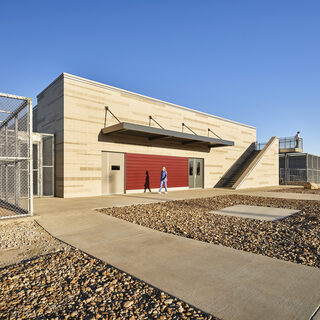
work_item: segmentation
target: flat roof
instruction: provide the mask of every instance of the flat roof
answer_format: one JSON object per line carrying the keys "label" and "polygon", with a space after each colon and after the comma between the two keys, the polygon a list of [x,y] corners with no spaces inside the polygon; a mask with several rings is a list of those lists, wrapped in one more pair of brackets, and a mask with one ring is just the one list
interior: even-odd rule
{"label": "flat roof", "polygon": [[188,111],[224,121],[242,126],[252,129],[256,130],[256,127],[248,125],[242,123],[227,119],[207,113],[190,108],[182,106],[161,100],[136,93],[126,90],[115,87],[91,80],[70,74],[66,73],[62,73],[61,75],[56,78],[56,79],[37,95],[38,100],[42,94],[43,94],[52,86],[59,80],[64,77],[76,81],[86,83],[102,88],[106,88],[111,90],[124,93],[155,102],[160,103],[176,108]]}
{"label": "flat roof", "polygon": [[163,129],[147,126],[131,123],[126,122],[122,122],[117,124],[103,128],[101,129],[102,133],[106,135],[119,133],[134,136],[138,136],[147,138],[151,141],[156,140],[163,140],[171,142],[176,142],[186,146],[190,144],[195,145],[202,146],[206,146],[210,148],[228,146],[233,146],[235,142],[226,140],[186,133],[170,130]]}
{"label": "flat roof", "polygon": [[[293,152],[291,153],[287,153],[287,154],[289,157],[294,156],[292,157],[297,156],[297,157],[300,156],[309,156],[307,155],[320,158],[320,156],[318,155],[312,154],[307,152],[303,152],[295,153],[297,152]],[[287,155],[283,153],[279,153],[279,157],[284,157]]]}

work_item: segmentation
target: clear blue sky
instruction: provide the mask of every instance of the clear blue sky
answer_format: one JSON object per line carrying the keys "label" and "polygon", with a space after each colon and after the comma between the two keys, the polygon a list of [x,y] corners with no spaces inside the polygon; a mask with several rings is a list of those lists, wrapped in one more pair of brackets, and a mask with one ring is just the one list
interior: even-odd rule
{"label": "clear blue sky", "polygon": [[9,1],[0,2],[0,91],[33,97],[36,105],[36,95],[63,71],[160,99],[196,109],[257,127],[258,141],[266,141],[272,136],[290,136],[300,130],[305,141],[305,151],[320,155],[320,1],[272,0],[251,1],[179,0],[75,1],[71,0],[59,1]]}

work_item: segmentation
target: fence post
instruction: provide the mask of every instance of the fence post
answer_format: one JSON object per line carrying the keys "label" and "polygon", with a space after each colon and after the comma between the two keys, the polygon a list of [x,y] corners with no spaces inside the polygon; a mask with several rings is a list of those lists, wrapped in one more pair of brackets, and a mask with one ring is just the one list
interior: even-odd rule
{"label": "fence post", "polygon": [[[5,186],[5,201],[8,202],[8,159],[5,165],[5,177],[6,181]],[[8,158],[8,124],[6,124],[5,127],[5,153],[7,156]]]}
{"label": "fence post", "polygon": [[288,156],[286,152],[285,154],[285,182],[286,186],[288,182]]}
{"label": "fence post", "polygon": [[33,139],[32,134],[33,130],[32,111],[32,99],[28,99],[27,109],[29,120],[28,130],[29,136],[29,142],[28,140],[29,148],[29,166],[28,170],[29,180],[29,211],[32,216],[33,214],[33,160],[32,162],[33,156]]}
{"label": "fence post", "polygon": [[[19,181],[20,182],[19,176],[20,172],[19,168],[20,164],[17,159],[16,159],[15,164],[15,171],[14,175],[15,179],[14,185],[15,203],[18,207],[19,201],[20,185]],[[16,115],[14,119],[15,140],[15,158],[19,158],[18,149],[18,116]]]}

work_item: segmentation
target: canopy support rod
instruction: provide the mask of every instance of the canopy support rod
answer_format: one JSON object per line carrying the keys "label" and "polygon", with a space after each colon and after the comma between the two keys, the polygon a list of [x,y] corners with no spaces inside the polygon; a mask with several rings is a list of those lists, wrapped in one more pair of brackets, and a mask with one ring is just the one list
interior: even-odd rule
{"label": "canopy support rod", "polygon": [[208,137],[210,132],[212,133],[221,140],[223,139],[219,136],[209,128],[208,129]]}
{"label": "canopy support rod", "polygon": [[194,135],[197,135],[193,130],[184,123],[182,123],[182,133],[184,130],[183,131],[184,127],[185,127],[191,131]]}
{"label": "canopy support rod", "polygon": [[159,124],[150,114],[149,116],[149,126],[151,126],[151,120],[155,122],[157,125],[163,129],[165,128]]}
{"label": "canopy support rod", "polygon": [[105,106],[105,116],[104,127],[106,127],[107,123],[107,116],[108,110],[112,116],[119,122],[117,123],[121,123],[120,121],[110,109],[108,106]]}

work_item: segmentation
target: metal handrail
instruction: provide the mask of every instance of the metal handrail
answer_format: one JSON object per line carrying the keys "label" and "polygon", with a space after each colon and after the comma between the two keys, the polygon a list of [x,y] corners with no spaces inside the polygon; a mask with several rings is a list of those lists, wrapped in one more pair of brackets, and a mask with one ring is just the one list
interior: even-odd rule
{"label": "metal handrail", "polygon": [[298,139],[294,136],[292,137],[285,137],[279,138],[279,149],[295,149],[293,148],[299,149],[303,149],[303,138],[298,138]]}
{"label": "metal handrail", "polygon": [[257,151],[261,150],[266,146],[267,142],[259,143],[261,142],[255,142],[255,150],[259,150]]}
{"label": "metal handrail", "polygon": [[[279,150],[282,149],[302,149],[303,151],[303,138],[296,139],[296,137],[294,136],[292,137],[285,137],[279,138]],[[255,145],[255,150],[262,150],[266,144],[265,142],[261,143],[260,142],[256,142]]]}

